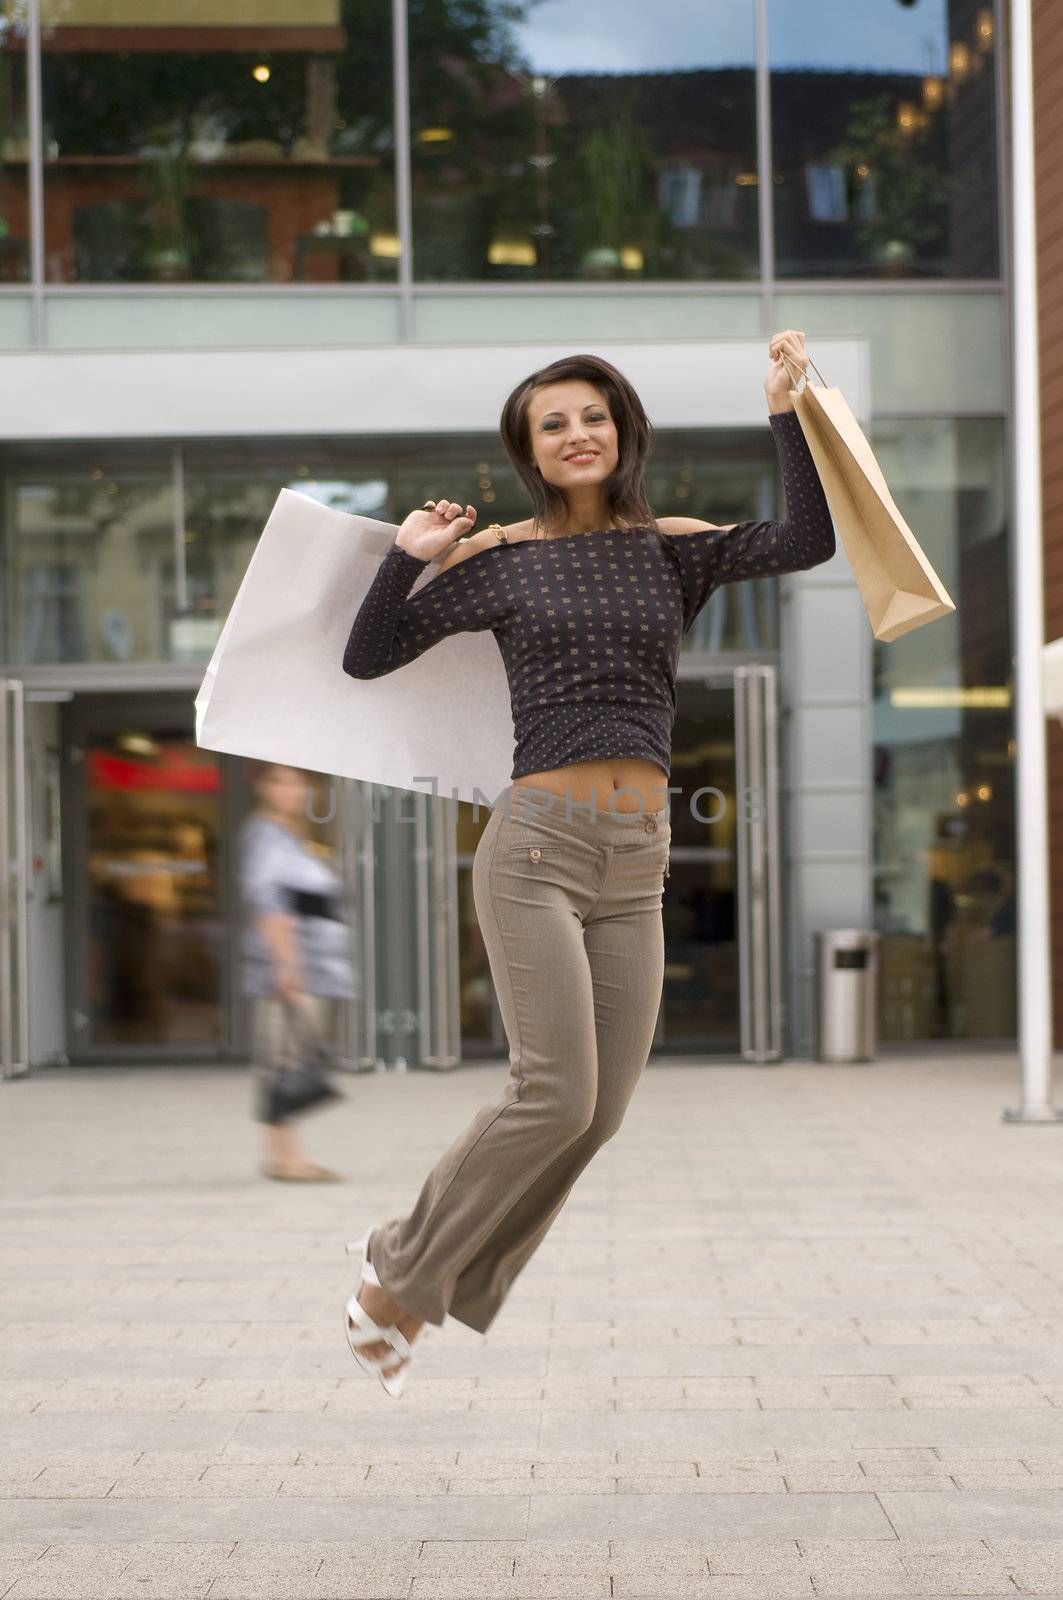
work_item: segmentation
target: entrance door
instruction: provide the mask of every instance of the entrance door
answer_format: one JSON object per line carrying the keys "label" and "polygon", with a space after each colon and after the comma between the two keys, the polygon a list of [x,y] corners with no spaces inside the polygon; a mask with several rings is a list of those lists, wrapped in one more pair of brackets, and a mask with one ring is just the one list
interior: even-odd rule
{"label": "entrance door", "polygon": [[781,1053],[781,1012],[778,789],[775,671],[766,666],[742,666],[723,675],[680,679],[671,776],[671,859],[664,900],[666,959],[662,1022],[656,1048],[668,1052],[740,1055],[753,1062],[776,1059]]}
{"label": "entrance door", "polygon": [[226,869],[222,846],[228,832],[222,758],[195,745],[191,697],[79,696],[67,707],[65,837],[70,846],[65,879],[70,884],[71,912],[68,927],[68,1034],[72,1059],[151,1059],[217,1057],[227,1052],[229,1004]]}
{"label": "entrance door", "polygon": [[[769,665],[746,665],[680,680],[670,783],[671,852],[664,897],[665,980],[653,1052],[773,1060],[781,1055],[780,882],[775,668]],[[505,1056],[506,1041],[473,902],[471,878],[474,850],[491,813],[483,806],[474,822],[471,806],[459,807],[455,860],[461,1057]]]}
{"label": "entrance door", "polygon": [[6,1079],[29,1071],[27,917],[28,831],[23,686],[16,680],[0,679],[0,1071]]}

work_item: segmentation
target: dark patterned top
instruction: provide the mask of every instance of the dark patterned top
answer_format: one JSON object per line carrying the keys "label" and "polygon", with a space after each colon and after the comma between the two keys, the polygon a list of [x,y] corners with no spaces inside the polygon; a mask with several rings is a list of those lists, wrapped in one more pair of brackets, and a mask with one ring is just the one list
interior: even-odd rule
{"label": "dark patterned top", "polygon": [[707,529],[669,535],[650,528],[612,528],[542,540],[525,539],[490,547],[458,561],[410,596],[408,592],[428,563],[395,545],[387,552],[353,622],[342,665],[350,676],[367,680],[395,671],[451,633],[492,630],[498,643],[508,679],[515,733],[513,779],[583,760],[640,757],[656,762],[668,776],[677,700],[675,686],[681,639],[718,585],[806,569],[830,559],[837,546],[827,503],[797,415],[791,411],[769,415],[779,459],[787,515],[783,520],[745,521],[728,530]]}

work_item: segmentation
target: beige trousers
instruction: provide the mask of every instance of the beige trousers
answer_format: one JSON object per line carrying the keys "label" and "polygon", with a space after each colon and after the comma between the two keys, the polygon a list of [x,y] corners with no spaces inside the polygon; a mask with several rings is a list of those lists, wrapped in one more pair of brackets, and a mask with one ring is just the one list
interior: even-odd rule
{"label": "beige trousers", "polygon": [[662,903],[671,829],[665,812],[595,813],[548,791],[510,784],[498,801],[476,847],[473,866],[474,901],[509,1046],[510,1076],[428,1174],[410,1214],[387,1221],[371,1233],[370,1254],[384,1288],[409,1312],[438,1326],[448,1314],[479,1332],[488,1330],[518,1273],[541,1243],[579,1175],[602,1144],[618,1131],[647,1059],[658,1017],[664,966]]}

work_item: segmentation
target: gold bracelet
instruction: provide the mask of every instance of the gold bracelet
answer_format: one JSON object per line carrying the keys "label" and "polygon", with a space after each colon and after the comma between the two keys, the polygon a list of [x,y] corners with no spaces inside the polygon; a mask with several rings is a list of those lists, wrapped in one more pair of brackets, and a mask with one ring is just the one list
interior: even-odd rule
{"label": "gold bracelet", "polygon": [[497,540],[502,543],[509,543],[508,536],[499,523],[493,523],[488,525],[486,531],[493,531]]}

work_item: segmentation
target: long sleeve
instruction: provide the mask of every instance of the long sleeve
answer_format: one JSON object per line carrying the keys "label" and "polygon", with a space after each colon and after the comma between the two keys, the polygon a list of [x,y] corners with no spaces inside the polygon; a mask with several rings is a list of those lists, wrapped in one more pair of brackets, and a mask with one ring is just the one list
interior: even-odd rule
{"label": "long sleeve", "polygon": [[447,635],[465,631],[482,631],[492,627],[500,612],[493,567],[485,571],[483,557],[496,552],[483,552],[453,564],[409,598],[409,592],[421,571],[429,564],[394,544],[385,556],[353,622],[343,656],[343,671],[353,677],[366,680],[382,676],[413,660]]}
{"label": "long sleeve", "polygon": [[690,534],[662,535],[678,564],[684,596],[684,633],[717,587],[731,582],[807,569],[830,559],[837,549],[834,529],[824,491],[795,410],[769,414],[780,466],[786,513],[784,519],[746,521],[726,530],[696,530]]}

